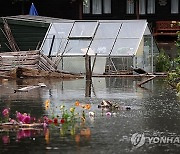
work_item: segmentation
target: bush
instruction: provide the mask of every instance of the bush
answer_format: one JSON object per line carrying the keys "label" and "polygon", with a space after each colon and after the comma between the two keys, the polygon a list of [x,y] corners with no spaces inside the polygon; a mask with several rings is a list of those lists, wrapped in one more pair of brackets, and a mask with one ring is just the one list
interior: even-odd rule
{"label": "bush", "polygon": [[156,71],[159,72],[165,72],[169,71],[170,67],[171,69],[171,64],[169,56],[166,54],[165,54],[164,50],[161,50],[158,56],[157,55],[156,64]]}

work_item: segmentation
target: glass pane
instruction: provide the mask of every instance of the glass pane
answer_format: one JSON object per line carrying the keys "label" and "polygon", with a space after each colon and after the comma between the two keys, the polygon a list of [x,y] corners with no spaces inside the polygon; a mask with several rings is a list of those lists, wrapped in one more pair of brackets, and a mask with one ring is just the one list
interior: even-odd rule
{"label": "glass pane", "polygon": [[104,1],[103,5],[104,13],[108,14],[111,13],[111,0],[104,0],[103,3]]}
{"label": "glass pane", "polygon": [[[61,54],[64,50],[67,40],[65,39],[61,39],[57,38],[57,39],[55,38],[52,49],[51,54],[52,55],[54,55]],[[50,48],[52,43],[52,37],[50,34],[47,39],[46,38],[45,43],[43,47],[44,54],[49,55]]]}
{"label": "glass pane", "polygon": [[147,8],[148,6],[147,10],[147,13],[150,14],[154,14],[155,12],[155,0],[149,0],[148,1],[147,0],[148,4]]}
{"label": "glass pane", "polygon": [[95,37],[95,39],[98,38],[115,38],[117,36],[119,28],[120,28],[121,24],[122,23],[100,23],[100,24],[97,30]]}
{"label": "glass pane", "polygon": [[90,43],[90,40],[70,40],[68,43],[65,54],[63,55],[85,55],[88,47]]}
{"label": "glass pane", "polygon": [[175,13],[173,14],[179,13],[179,0],[171,0],[171,12],[172,14]]}
{"label": "glass pane", "polygon": [[139,39],[117,39],[117,40],[114,47],[112,52],[111,55],[118,55],[127,56],[134,55],[138,45],[139,41]]}
{"label": "glass pane", "polygon": [[94,52],[101,55],[101,54],[105,55],[109,55],[110,52],[113,45],[113,43],[115,39],[95,39],[92,43],[90,47]]}
{"label": "glass pane", "polygon": [[64,50],[67,42],[67,39],[55,39],[52,51],[52,54],[50,55],[58,55],[56,54],[61,55],[59,54],[63,53]]}
{"label": "glass pane", "polygon": [[72,27],[73,23],[54,23],[51,28],[49,32],[49,34],[52,34],[56,35],[56,38],[67,38],[69,34]]}
{"label": "glass pane", "polygon": [[134,14],[134,0],[127,0],[126,5],[127,3],[126,7],[127,5],[126,12],[128,14]]}
{"label": "glass pane", "polygon": [[[143,33],[145,30],[146,23],[144,22],[144,24],[142,24],[143,22],[136,22],[138,21],[134,22],[123,23],[122,27],[119,34],[118,38],[138,38],[142,37]],[[132,28],[133,26],[133,30]]]}
{"label": "glass pane", "polygon": [[86,14],[90,13],[90,0],[84,0],[83,3],[83,13]]}
{"label": "glass pane", "polygon": [[102,1],[100,0],[92,0],[92,13],[95,14],[102,14]]}
{"label": "glass pane", "polygon": [[144,0],[139,0],[139,14],[145,14],[146,12],[145,7],[146,9],[146,1]]}
{"label": "glass pane", "polygon": [[75,22],[75,24],[72,31],[71,36],[72,37],[82,37],[80,36],[87,37],[92,37],[94,33],[95,29],[97,25],[97,22]]}

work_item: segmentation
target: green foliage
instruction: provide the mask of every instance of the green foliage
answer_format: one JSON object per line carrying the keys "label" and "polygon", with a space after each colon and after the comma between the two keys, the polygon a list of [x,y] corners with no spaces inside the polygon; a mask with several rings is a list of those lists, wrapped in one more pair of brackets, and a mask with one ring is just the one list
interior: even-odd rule
{"label": "green foliage", "polygon": [[180,95],[180,32],[178,32],[178,37],[176,43],[176,45],[178,49],[177,48],[178,55],[174,60],[175,68],[174,72],[169,73],[168,75],[168,79],[169,83],[170,83],[176,87],[179,97]]}
{"label": "green foliage", "polygon": [[169,70],[171,66],[171,64],[169,56],[166,54],[165,54],[164,50],[161,50],[161,51],[157,57],[156,62],[156,71],[159,72],[165,72],[169,71]]}
{"label": "green foliage", "polygon": [[180,30],[178,33],[178,37],[176,43],[177,49],[178,57],[174,59],[176,67],[176,69],[179,73],[180,71]]}
{"label": "green foliage", "polygon": [[168,73],[168,81],[172,83],[175,83],[177,78],[179,77],[179,74],[176,72],[170,72],[172,73]]}
{"label": "green foliage", "polygon": [[180,82],[179,82],[176,87],[177,91],[180,92]]}

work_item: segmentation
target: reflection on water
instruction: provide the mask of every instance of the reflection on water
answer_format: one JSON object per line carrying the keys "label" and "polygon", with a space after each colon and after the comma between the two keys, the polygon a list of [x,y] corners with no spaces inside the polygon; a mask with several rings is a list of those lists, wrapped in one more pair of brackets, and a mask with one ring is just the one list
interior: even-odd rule
{"label": "reflection on water", "polygon": [[[1,153],[74,153],[116,153],[114,154],[121,153],[155,153],[178,153],[179,151],[180,143],[159,143],[159,142],[150,144],[146,141],[141,147],[137,148],[131,143],[131,138],[133,134],[138,133],[150,137],[159,136],[174,136],[172,137],[180,136],[180,110],[179,101],[174,90],[165,83],[163,79],[156,79],[145,84],[143,89],[136,86],[141,80],[141,78],[134,79],[130,78],[93,78],[91,85],[83,79],[64,81],[59,80],[31,79],[25,79],[14,81],[0,82],[0,108],[1,112],[5,108],[10,108],[12,114],[16,111],[29,113],[38,118],[45,115],[52,116],[52,114],[58,115],[61,114],[59,107],[64,104],[69,110],[77,100],[83,104],[90,104],[91,108],[85,111],[86,120],[83,123],[82,121],[70,126],[62,125],[57,126],[51,125],[46,129],[38,130],[24,130],[8,131],[0,130],[0,145]],[[127,110],[111,111],[111,116],[106,113],[110,111],[103,110],[97,107],[102,100],[107,100],[118,103],[122,108],[125,106],[131,106],[131,110]],[[22,88],[28,85],[36,85],[40,82],[44,82],[48,87],[31,90],[28,92],[22,92],[14,93],[14,89]],[[51,111],[46,110],[43,103],[48,99],[51,101]],[[95,112],[95,117],[93,118],[89,117],[89,112]],[[77,109],[78,113],[83,109]]]}

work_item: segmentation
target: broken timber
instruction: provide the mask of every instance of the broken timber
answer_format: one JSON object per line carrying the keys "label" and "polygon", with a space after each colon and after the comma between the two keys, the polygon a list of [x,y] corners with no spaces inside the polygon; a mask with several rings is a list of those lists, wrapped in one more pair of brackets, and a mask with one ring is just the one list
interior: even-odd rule
{"label": "broken timber", "polygon": [[34,89],[39,88],[41,87],[39,86],[28,86],[26,87],[21,88],[13,91],[15,92],[13,93],[20,92],[27,92]]}
{"label": "broken timber", "polygon": [[26,51],[14,52],[10,52],[0,53],[0,69],[1,75],[6,76],[10,76],[11,78],[30,77],[47,77],[66,78],[82,78],[80,75],[76,74],[69,73],[61,71],[56,70],[54,62],[45,55],[38,50],[33,50],[35,51]]}
{"label": "broken timber", "polygon": [[138,84],[137,85],[141,87],[141,85],[142,85],[152,80],[156,77],[154,74],[153,76],[143,81]]}

